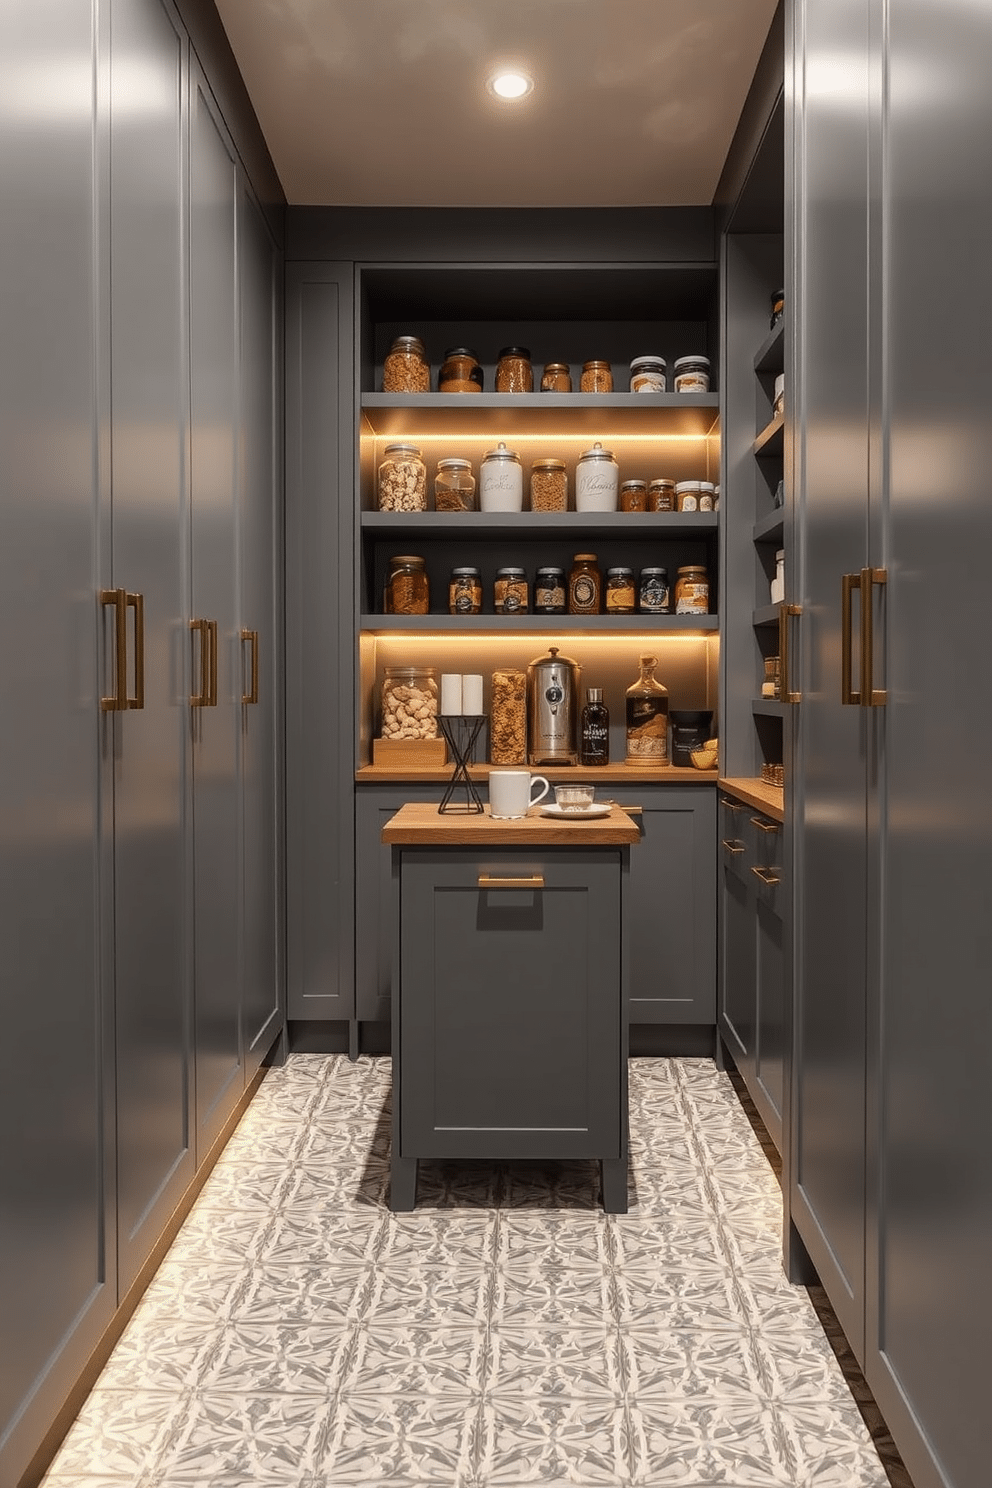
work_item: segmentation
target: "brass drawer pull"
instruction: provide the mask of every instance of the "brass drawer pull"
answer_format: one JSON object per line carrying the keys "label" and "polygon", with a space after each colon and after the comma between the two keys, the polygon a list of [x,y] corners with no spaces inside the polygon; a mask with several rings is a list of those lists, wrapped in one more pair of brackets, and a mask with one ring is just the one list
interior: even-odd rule
{"label": "brass drawer pull", "polygon": [[752,816],[750,819],[752,825],[767,833],[778,833],[780,830],[780,825],[776,822],[764,818]]}
{"label": "brass drawer pull", "polygon": [[244,705],[258,704],[259,698],[258,688],[259,682],[258,630],[241,629],[241,642],[251,642],[251,660],[250,687],[247,693],[243,692],[241,700]]}
{"label": "brass drawer pull", "polygon": [[200,638],[199,661],[200,686],[198,692],[191,695],[190,706],[196,708],[210,706],[210,622],[205,619],[192,619],[189,623],[191,633],[198,633]]}
{"label": "brass drawer pull", "polygon": [[728,853],[733,854],[743,853],[746,849],[745,844],[727,839],[723,839],[722,846]]}
{"label": "brass drawer pull", "polygon": [[122,588],[100,590],[99,598],[102,606],[114,606],[115,613],[115,692],[108,696],[101,696],[100,702],[102,711],[121,711],[128,708],[126,669],[127,622],[126,618],[127,600],[126,591]]}
{"label": "brass drawer pull", "polygon": [[488,874],[479,874],[477,883],[479,888],[488,889],[544,889],[544,875],[536,875],[524,877],[493,877]]}
{"label": "brass drawer pull", "polygon": [[143,593],[126,593],[126,607],[134,609],[135,615],[134,623],[135,631],[135,696],[127,698],[127,707],[131,709],[143,709],[145,692],[144,679],[144,610]]}
{"label": "brass drawer pull", "polygon": [[721,805],[736,813],[747,809],[744,803],[725,796],[721,796],[720,801]]}
{"label": "brass drawer pull", "polygon": [[768,870],[758,867],[752,867],[751,871],[761,882],[767,886],[772,886],[776,885],[781,881],[779,875],[772,870]]}

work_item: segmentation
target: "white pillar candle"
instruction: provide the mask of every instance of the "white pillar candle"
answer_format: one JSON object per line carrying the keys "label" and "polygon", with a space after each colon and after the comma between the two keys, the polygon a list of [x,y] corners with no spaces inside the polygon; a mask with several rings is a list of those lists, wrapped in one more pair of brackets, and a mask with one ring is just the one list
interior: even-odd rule
{"label": "white pillar candle", "polygon": [[477,716],[483,714],[483,678],[481,674],[464,674],[461,679],[462,689],[462,712],[466,715]]}
{"label": "white pillar candle", "polygon": [[440,711],[442,715],[458,715],[462,713],[462,677],[458,674],[441,674]]}

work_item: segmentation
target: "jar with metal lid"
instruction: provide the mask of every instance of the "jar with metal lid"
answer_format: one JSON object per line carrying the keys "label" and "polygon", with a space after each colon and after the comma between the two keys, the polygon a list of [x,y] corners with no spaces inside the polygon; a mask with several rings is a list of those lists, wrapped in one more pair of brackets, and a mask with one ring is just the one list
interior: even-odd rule
{"label": "jar with metal lid", "polygon": [[504,567],[497,570],[494,587],[494,610],[497,615],[527,614],[529,608],[529,593],[525,570],[517,567]]}
{"label": "jar with metal lid", "polygon": [[534,609],[536,613],[549,614],[559,614],[566,612],[566,577],[564,568],[554,567],[540,567],[536,572],[534,586]]}
{"label": "jar with metal lid", "polygon": [[429,610],[429,584],[426,568],[426,561],[423,557],[411,555],[399,555],[389,559],[384,598],[384,609],[386,613],[405,615],[418,615],[427,614]]}
{"label": "jar with metal lid", "polygon": [[580,381],[580,391],[584,393],[608,393],[613,391],[613,383],[612,368],[610,362],[601,360],[591,360],[583,364]]}
{"label": "jar with metal lid", "polygon": [[439,372],[438,389],[442,393],[481,392],[483,385],[483,371],[474,352],[470,349],[461,347],[447,350]]}
{"label": "jar with metal lid", "polygon": [[480,568],[466,566],[452,568],[449,584],[449,613],[456,615],[479,614],[482,610],[482,587]]}
{"label": "jar with metal lid", "polygon": [[711,482],[699,482],[699,512],[712,512],[716,510],[716,486]]}
{"label": "jar with metal lid", "polygon": [[675,481],[667,478],[654,478],[649,483],[647,493],[647,511],[671,511],[675,509]]}
{"label": "jar with metal lid", "polygon": [[480,467],[479,491],[481,511],[504,512],[521,511],[523,504],[522,468],[519,455],[500,442],[496,449],[486,452]]}
{"label": "jar with metal lid", "polygon": [[710,381],[710,359],[704,356],[686,356],[676,360],[673,367],[674,378],[673,386],[675,393],[705,393],[709,391]]}
{"label": "jar with metal lid", "polygon": [[621,483],[619,489],[619,507],[621,511],[630,512],[644,512],[647,508],[647,490],[646,481],[639,479],[631,479]]}
{"label": "jar with metal lid", "polygon": [[414,336],[400,336],[395,339],[384,361],[383,378],[383,392],[415,393],[430,392],[430,366],[426,359],[426,350],[422,340]]}
{"label": "jar with metal lid", "polygon": [[667,385],[667,365],[665,357],[646,355],[630,360],[630,391],[637,393],[665,392]]}
{"label": "jar with metal lid", "polygon": [[675,590],[675,614],[707,614],[709,610],[709,585],[706,567],[701,566],[687,565],[678,568]]}
{"label": "jar with metal lid", "polygon": [[662,566],[641,568],[639,579],[639,611],[643,614],[666,614],[671,612],[671,599],[667,569]]}
{"label": "jar with metal lid", "polygon": [[383,459],[377,471],[377,497],[379,509],[386,511],[424,511],[427,505],[426,488],[426,468],[420,448],[412,444],[397,443],[386,446]]}
{"label": "jar with metal lid", "polygon": [[545,364],[541,380],[541,392],[571,393],[572,387],[570,368],[568,364],[558,363]]}
{"label": "jar with metal lid", "polygon": [[629,567],[617,566],[607,569],[605,588],[605,609],[607,614],[634,614],[636,606],[636,595],[633,570]]}
{"label": "jar with metal lid", "polygon": [[434,490],[435,510],[440,511],[465,511],[474,510],[476,505],[476,483],[469,460],[461,458],[447,458],[439,461],[435,475]]}
{"label": "jar with metal lid", "polygon": [[580,553],[573,556],[573,565],[569,573],[568,592],[568,614],[599,614],[601,609],[602,578],[596,554]]}
{"label": "jar with metal lid", "polygon": [[603,448],[602,444],[598,442],[592,448],[581,455],[576,468],[576,510],[580,512],[601,511],[615,511],[617,507],[619,476],[619,468],[612,452]]}
{"label": "jar with metal lid", "polygon": [[535,460],[532,465],[530,485],[531,511],[565,511],[567,507],[567,496],[568,486],[566,466],[564,460],[553,458]]}
{"label": "jar with metal lid", "polygon": [[430,739],[437,737],[438,692],[437,671],[433,668],[386,666],[381,695],[381,737],[385,739],[408,740]]}
{"label": "jar with metal lid", "polygon": [[681,512],[694,512],[699,510],[699,489],[700,483],[696,481],[683,481],[676,484],[676,509]]}
{"label": "jar with metal lid", "polygon": [[530,350],[524,347],[506,347],[500,350],[495,374],[495,390],[499,393],[533,393],[533,373]]}

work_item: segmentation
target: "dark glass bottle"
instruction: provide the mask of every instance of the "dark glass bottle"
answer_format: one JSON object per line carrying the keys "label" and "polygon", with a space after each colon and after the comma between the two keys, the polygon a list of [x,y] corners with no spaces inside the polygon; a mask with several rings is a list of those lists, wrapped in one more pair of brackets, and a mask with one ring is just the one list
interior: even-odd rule
{"label": "dark glass bottle", "polygon": [[584,766],[609,765],[609,712],[602,700],[602,688],[587,688],[587,700],[581,715],[580,748],[580,764]]}

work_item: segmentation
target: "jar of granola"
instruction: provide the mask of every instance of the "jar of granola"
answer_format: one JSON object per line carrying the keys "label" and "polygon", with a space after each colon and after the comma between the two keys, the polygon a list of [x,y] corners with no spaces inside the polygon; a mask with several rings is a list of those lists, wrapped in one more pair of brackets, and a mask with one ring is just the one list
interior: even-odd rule
{"label": "jar of granola", "polygon": [[565,511],[567,507],[567,473],[565,463],[562,459],[549,458],[533,461],[530,486],[531,511]]}
{"label": "jar of granola", "polygon": [[379,509],[385,511],[422,511],[426,509],[426,468],[420,448],[412,444],[396,443],[385,446],[383,459],[377,471],[377,497]]}
{"label": "jar of granola", "polygon": [[395,339],[384,361],[383,378],[383,392],[420,393],[430,391],[430,366],[426,359],[426,350],[422,340],[414,336],[400,336]]}
{"label": "jar of granola", "polygon": [[613,391],[613,383],[612,368],[610,362],[601,360],[594,360],[583,363],[580,382],[580,391],[584,393],[608,393]]}

